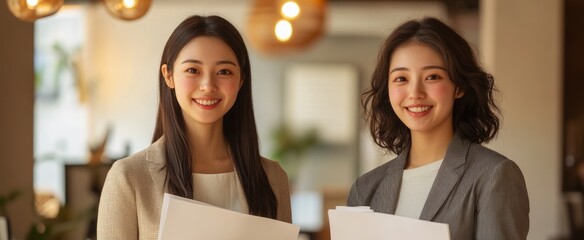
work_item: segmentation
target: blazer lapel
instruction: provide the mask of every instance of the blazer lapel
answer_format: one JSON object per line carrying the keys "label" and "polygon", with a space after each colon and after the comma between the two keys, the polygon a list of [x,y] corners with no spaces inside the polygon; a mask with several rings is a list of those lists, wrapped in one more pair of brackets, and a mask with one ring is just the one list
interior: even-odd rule
{"label": "blazer lapel", "polygon": [[420,220],[426,220],[431,221],[442,206],[462,176],[464,169],[463,165],[465,164],[467,152],[470,146],[470,143],[461,139],[459,135],[455,133],[449,146],[445,157],[434,182],[430,192],[426,200],[424,207],[420,216]]}
{"label": "blazer lapel", "polygon": [[386,213],[391,214],[395,213],[403,173],[409,152],[409,147],[405,147],[407,148],[399,154],[395,159],[390,162],[387,169],[386,174],[379,184],[370,204],[371,208],[376,212]]}
{"label": "blazer lapel", "polygon": [[166,172],[164,170],[166,159],[164,152],[163,138],[160,138],[148,148],[146,160],[149,164],[149,172],[153,181],[152,184],[155,184],[157,191],[162,195],[166,190]]}

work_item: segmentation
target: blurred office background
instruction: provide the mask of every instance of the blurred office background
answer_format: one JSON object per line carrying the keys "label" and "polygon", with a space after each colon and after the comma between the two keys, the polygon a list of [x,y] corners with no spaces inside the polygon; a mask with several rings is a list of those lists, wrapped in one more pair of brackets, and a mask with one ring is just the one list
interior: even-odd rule
{"label": "blurred office background", "polygon": [[83,239],[93,231],[95,207],[103,179],[111,162],[146,148],[150,143],[156,115],[159,62],[164,44],[173,29],[185,18],[194,14],[221,15],[236,25],[244,37],[251,55],[254,102],[262,155],[280,161],[289,174],[292,193],[294,223],[301,225],[304,239],[328,239],[326,210],[337,205],[343,205],[350,186],[357,177],[392,158],[372,142],[368,129],[361,117],[360,94],[368,85],[381,44],[394,27],[408,19],[431,16],[442,19],[462,34],[476,50],[484,65],[493,75],[500,92],[503,120],[501,133],[489,146],[515,161],[524,173],[529,193],[531,210],[529,239],[580,239],[584,226],[584,211],[581,193],[584,189],[584,95],[580,93],[584,89],[581,56],[584,52],[584,20],[576,14],[584,9],[584,2],[577,0],[327,0],[298,0],[302,19],[292,19],[292,38],[281,42],[269,39],[273,30],[270,19],[281,14],[267,6],[289,2],[275,0],[153,0],[144,16],[128,22],[108,12],[101,0],[70,0],[55,14],[32,23],[16,19],[3,1],[0,5],[0,196],[5,198],[16,192],[16,197],[5,205],[12,227],[16,239],[24,239],[32,233],[51,235],[55,239]]}

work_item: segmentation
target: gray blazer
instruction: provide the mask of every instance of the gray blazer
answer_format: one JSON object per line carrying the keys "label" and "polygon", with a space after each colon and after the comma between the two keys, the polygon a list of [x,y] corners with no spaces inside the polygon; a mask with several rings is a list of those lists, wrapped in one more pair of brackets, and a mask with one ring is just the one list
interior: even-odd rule
{"label": "gray blazer", "polygon": [[[444,160],[431,189],[420,216],[420,220],[425,220],[449,224],[451,239],[455,240],[460,239],[526,239],[529,228],[529,200],[523,175],[517,165],[512,161],[496,152],[477,144],[469,143],[456,134],[449,146]],[[409,146],[394,159],[374,169],[358,178],[351,188],[347,202],[347,206],[370,206],[376,212],[391,214],[395,213],[403,172],[409,152]]]}

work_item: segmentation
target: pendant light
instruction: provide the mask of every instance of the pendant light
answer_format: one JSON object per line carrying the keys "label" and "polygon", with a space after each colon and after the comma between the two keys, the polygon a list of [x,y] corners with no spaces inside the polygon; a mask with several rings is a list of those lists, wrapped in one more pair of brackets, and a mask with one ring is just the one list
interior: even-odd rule
{"label": "pendant light", "polygon": [[[8,6],[13,15],[22,20],[32,22],[37,19],[55,14],[61,7],[64,3],[64,0],[7,0]],[[151,4],[151,0],[103,0],[104,3],[109,13],[118,18],[125,20],[134,20],[144,16],[149,9]]]}
{"label": "pendant light", "polygon": [[20,19],[25,21],[32,22],[37,19],[44,17],[49,16],[55,13],[60,9],[64,2],[64,0],[8,0],[8,6],[13,15]]}
{"label": "pendant light", "polygon": [[248,32],[247,36],[253,46],[261,52],[268,55],[275,55],[293,52],[305,49],[313,44],[321,37],[324,32],[324,24],[326,12],[326,0],[255,0],[253,3],[247,25]]}
{"label": "pendant light", "polygon": [[134,20],[139,18],[146,14],[149,9],[151,4],[151,0],[104,0],[107,9],[110,14],[114,15],[114,16],[124,20]]}

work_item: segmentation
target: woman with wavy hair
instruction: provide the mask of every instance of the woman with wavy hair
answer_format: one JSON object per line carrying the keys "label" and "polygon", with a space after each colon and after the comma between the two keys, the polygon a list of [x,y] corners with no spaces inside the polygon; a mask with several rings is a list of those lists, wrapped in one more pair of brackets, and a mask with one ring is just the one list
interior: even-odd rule
{"label": "woman with wavy hair", "polygon": [[223,208],[291,223],[290,196],[287,175],[277,163],[260,157],[258,139],[252,102],[250,61],[243,39],[235,27],[226,20],[217,16],[192,16],[183,21],[169,37],[162,55],[159,78],[159,106],[152,146],[127,158],[115,162],[108,174],[101,196],[98,218],[98,239],[157,239],[162,201],[165,192],[211,204]]}
{"label": "woman with wavy hair", "polygon": [[468,43],[452,29],[438,19],[424,18],[403,23],[390,34],[379,54],[377,66],[372,77],[370,89],[363,94],[363,104],[373,138],[378,145],[397,155],[394,159],[359,177],[353,185],[348,198],[348,206],[368,205],[375,211],[448,224],[452,239],[525,239],[529,229],[529,203],[524,177],[516,164],[504,156],[481,145],[494,138],[499,130],[499,109],[493,96],[495,90],[493,77],[484,71]]}

